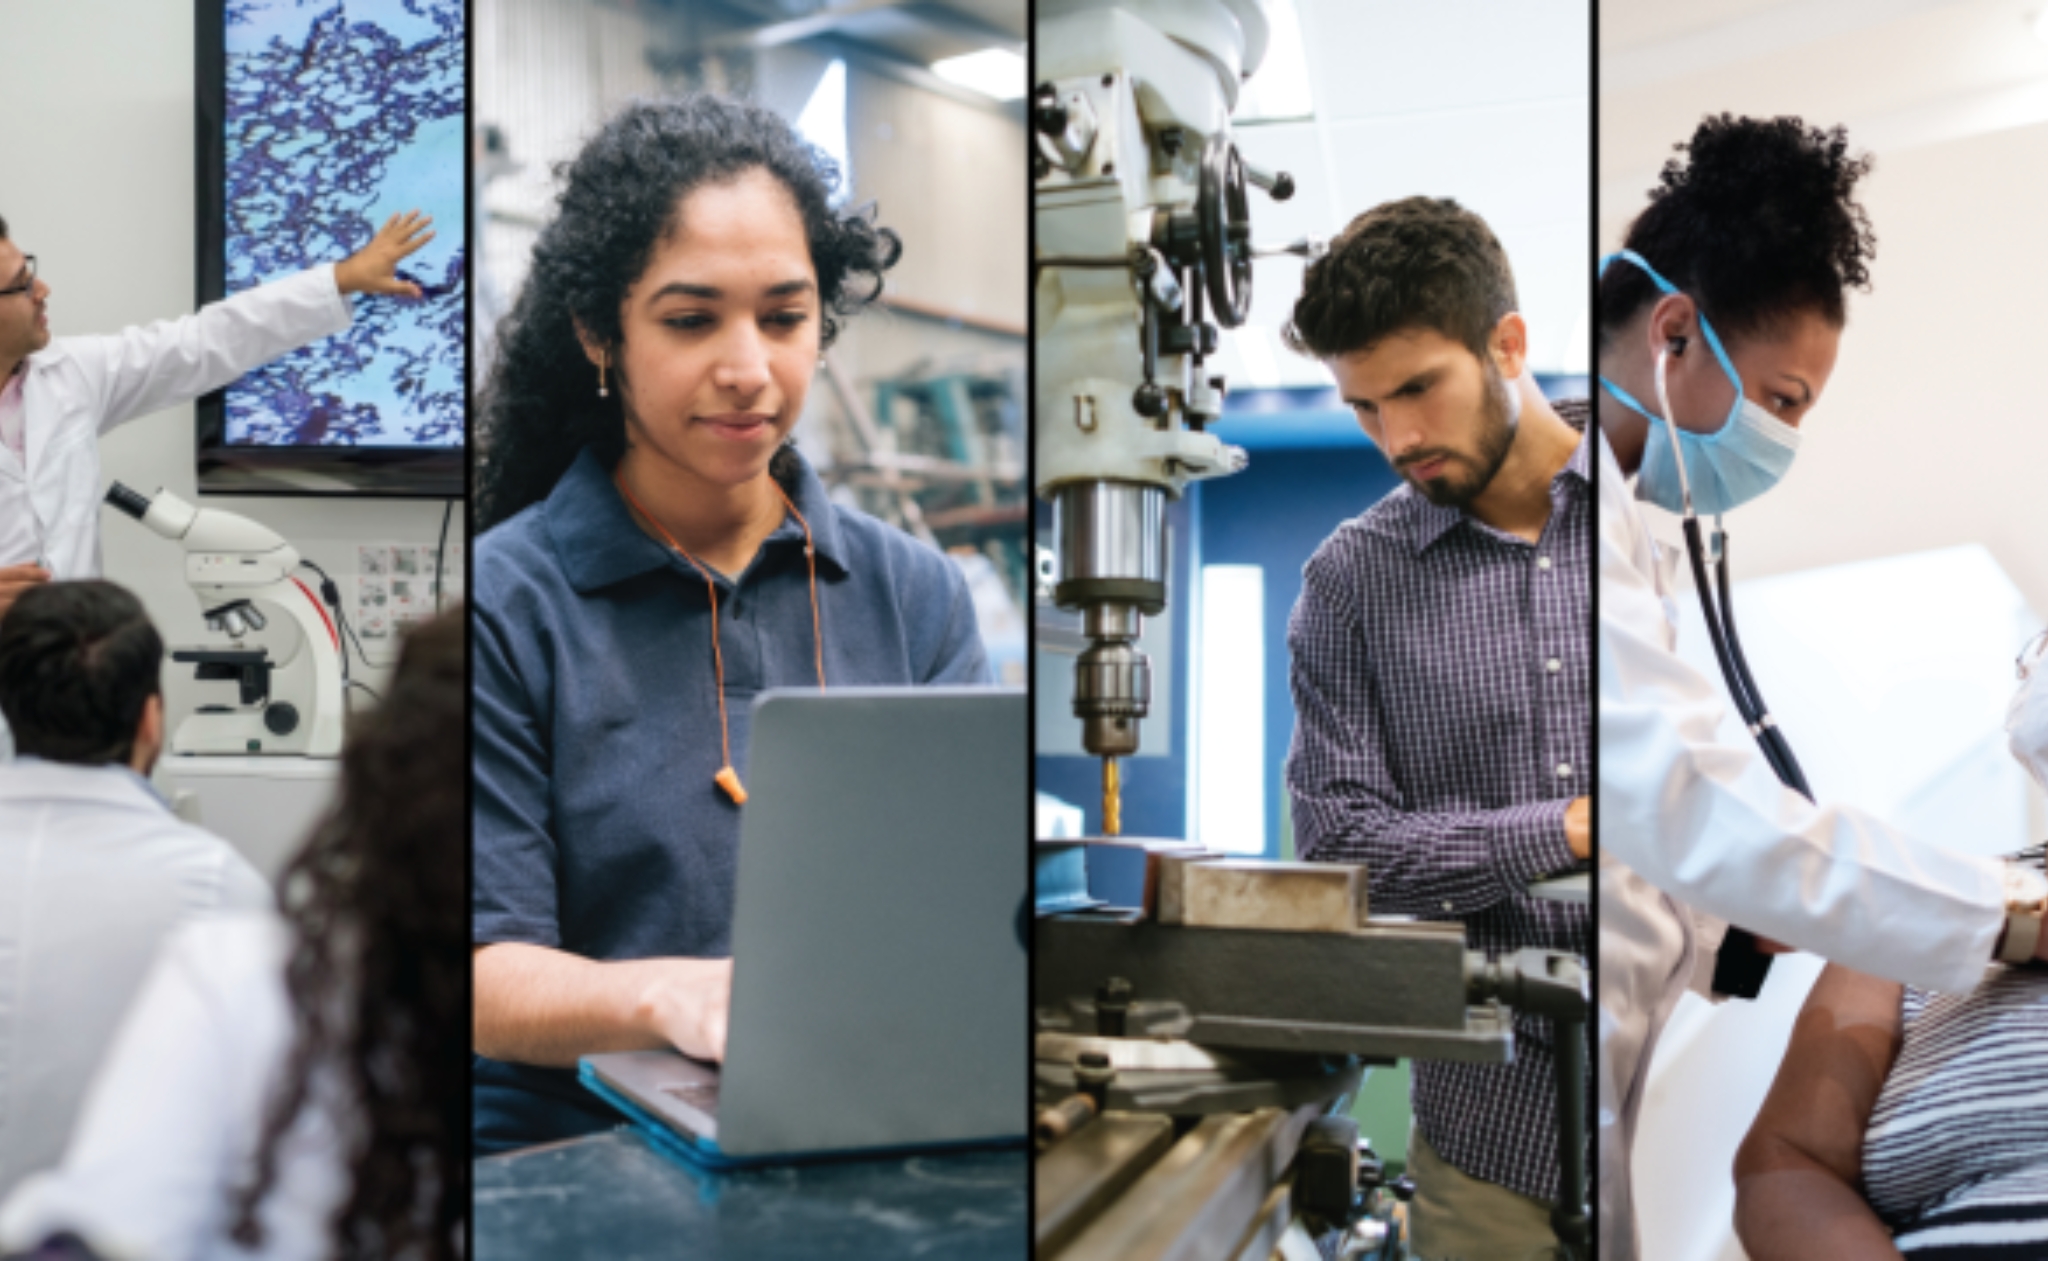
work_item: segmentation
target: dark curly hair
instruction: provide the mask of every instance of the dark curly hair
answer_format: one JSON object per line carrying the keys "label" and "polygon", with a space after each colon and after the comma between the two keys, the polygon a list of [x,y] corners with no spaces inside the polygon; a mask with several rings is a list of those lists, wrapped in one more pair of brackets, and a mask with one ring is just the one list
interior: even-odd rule
{"label": "dark curly hair", "polygon": [[620,305],[628,289],[643,274],[658,243],[677,230],[680,199],[700,186],[730,181],[753,169],[765,170],[791,192],[805,225],[822,307],[821,345],[830,345],[843,318],[879,297],[882,274],[900,258],[901,241],[893,231],[875,225],[872,206],[845,212],[831,205],[842,176],[830,158],[801,138],[787,121],[765,107],[707,93],[679,99],[635,102],[610,120],[558,174],[565,182],[557,214],[535,245],[530,273],[513,308],[498,326],[496,353],[480,399],[477,528],[481,533],[545,497],[585,446],[593,446],[608,465],[618,461],[626,442],[620,390],[599,399],[594,374],[577,339],[577,325],[609,347],[621,344]]}
{"label": "dark curly hair", "polygon": [[[1872,169],[1869,155],[1851,156],[1845,128],[1813,128],[1797,117],[1758,119],[1723,114],[1707,117],[1663,169],[1648,208],[1632,222],[1623,243],[1696,301],[1720,337],[1736,340],[1768,329],[1797,312],[1816,311],[1838,329],[1846,321],[1846,290],[1870,288],[1868,265],[1877,242],[1864,208],[1853,199],[1856,183]],[[1596,291],[1601,347],[1661,293],[1639,268],[1617,263],[1608,267]]]}
{"label": "dark curly hair", "polygon": [[283,1079],[270,1101],[251,1183],[240,1190],[233,1238],[251,1248],[262,1242],[257,1208],[275,1183],[279,1144],[301,1111],[331,1083],[356,1112],[343,1140],[352,1175],[350,1195],[332,1223],[333,1257],[455,1261],[468,1208],[468,955],[465,878],[467,752],[465,615],[460,606],[419,627],[407,638],[386,698],[353,721],[343,755],[338,799],[279,879],[279,904],[294,933],[285,975],[297,1029]]}
{"label": "dark curly hair", "polygon": [[1506,254],[1485,221],[1453,200],[1413,197],[1380,205],[1354,218],[1305,273],[1302,293],[1281,336],[1291,349],[1322,360],[1369,348],[1393,333],[1428,328],[1458,341],[1484,360],[1492,331],[1503,316],[1519,308],[1513,276]]}

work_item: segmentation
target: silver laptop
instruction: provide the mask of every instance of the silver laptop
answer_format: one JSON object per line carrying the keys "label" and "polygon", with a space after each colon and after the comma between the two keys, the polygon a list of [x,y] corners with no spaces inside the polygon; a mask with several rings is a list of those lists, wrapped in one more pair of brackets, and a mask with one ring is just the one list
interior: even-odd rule
{"label": "silver laptop", "polygon": [[1019,688],[894,688],[772,691],[754,704],[733,929],[734,973],[726,1060],[722,1069],[668,1051],[600,1054],[582,1059],[582,1081],[691,1158],[717,1166],[869,1151],[1022,1140],[1028,1125],[1029,759],[1026,694]]}

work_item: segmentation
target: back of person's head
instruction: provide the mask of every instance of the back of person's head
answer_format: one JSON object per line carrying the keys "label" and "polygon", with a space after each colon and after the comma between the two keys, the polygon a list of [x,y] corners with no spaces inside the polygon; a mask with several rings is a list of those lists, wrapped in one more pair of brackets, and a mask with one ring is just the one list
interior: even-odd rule
{"label": "back of person's head", "polygon": [[0,711],[11,729],[18,753],[61,762],[93,765],[130,762],[142,714],[150,698],[159,694],[164,644],[137,597],[117,585],[98,580],[50,583],[24,591],[0,621]]}
{"label": "back of person's head", "polygon": [[1306,268],[1302,291],[1282,338],[1295,351],[1323,360],[1369,349],[1390,335],[1429,330],[1461,343],[1484,360],[1492,333],[1503,317],[1519,308],[1514,279],[1506,253],[1484,219],[1450,199],[1413,197],[1382,204],[1354,218],[1330,244],[1327,254]]}
{"label": "back of person's head", "polygon": [[94,1251],[86,1241],[67,1231],[54,1235],[38,1244],[30,1251],[6,1254],[0,1261],[104,1261],[100,1254]]}
{"label": "back of person's head", "polygon": [[[1839,329],[1846,321],[1846,290],[1869,288],[1868,266],[1877,245],[1866,212],[1854,198],[1856,184],[1872,167],[1868,155],[1851,156],[1845,128],[1813,128],[1797,117],[1740,118],[1724,114],[1707,118],[1664,168],[1647,208],[1630,225],[1623,244],[1696,302],[1720,336],[1731,341],[1772,330],[1787,318],[1811,311]],[[1597,288],[1598,324],[1602,345],[1661,295],[1652,280],[1638,267],[1615,264],[1607,268]]]}
{"label": "back of person's head", "polygon": [[334,1082],[353,1111],[351,1191],[335,1225],[335,1256],[451,1258],[467,1207],[469,948],[465,885],[468,758],[465,612],[458,606],[409,634],[385,698],[352,720],[343,752],[338,799],[279,879],[279,904],[295,935],[286,975],[297,1030],[283,1083],[270,1105],[254,1180],[242,1193],[235,1238],[252,1246],[262,1238],[255,1211],[275,1180],[278,1145],[322,1078]]}

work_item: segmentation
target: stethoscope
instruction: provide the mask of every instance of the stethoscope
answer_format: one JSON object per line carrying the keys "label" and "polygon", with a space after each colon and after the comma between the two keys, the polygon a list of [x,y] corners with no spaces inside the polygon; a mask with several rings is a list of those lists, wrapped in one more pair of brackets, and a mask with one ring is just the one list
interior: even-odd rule
{"label": "stethoscope", "polygon": [[[1728,560],[1728,537],[1720,513],[1715,514],[1712,553],[1703,542],[1701,525],[1694,510],[1687,472],[1669,401],[1666,380],[1667,359],[1674,351],[1659,354],[1656,366],[1656,385],[1679,478],[1683,505],[1681,522],[1704,620],[1721,673],[1740,716],[1781,782],[1812,801],[1813,794],[1784,734],[1769,711],[1744,654],[1734,618]],[[1682,353],[1684,338],[1673,338],[1675,351]],[[1708,581],[1709,555],[1716,581]]]}
{"label": "stethoscope", "polygon": [[[1673,338],[1671,349],[1659,354],[1656,365],[1656,385],[1679,478],[1682,502],[1681,522],[1702,614],[1722,676],[1737,710],[1780,782],[1812,801],[1814,796],[1783,732],[1769,711],[1743,652],[1734,617],[1728,559],[1728,538],[1721,514],[1715,513],[1712,558],[1715,582],[1708,582],[1709,555],[1692,501],[1688,476],[1666,388],[1667,358],[1684,350],[1684,338]],[[1718,953],[1713,988],[1722,994],[1751,999],[1757,998],[1774,960],[1758,947],[1754,934],[1730,924]]]}

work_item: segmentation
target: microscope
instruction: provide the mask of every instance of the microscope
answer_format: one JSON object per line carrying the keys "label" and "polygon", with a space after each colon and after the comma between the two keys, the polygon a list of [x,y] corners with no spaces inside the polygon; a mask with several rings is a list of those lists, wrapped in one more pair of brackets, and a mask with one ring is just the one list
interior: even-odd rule
{"label": "microscope", "polygon": [[[1118,759],[1136,755],[1152,698],[1150,664],[1137,642],[1145,619],[1167,609],[1166,503],[1196,481],[1239,472],[1247,457],[1206,430],[1222,413],[1226,382],[1211,367],[1222,329],[1240,326],[1250,311],[1252,259],[1277,252],[1316,257],[1318,242],[1252,246],[1248,188],[1285,201],[1294,179],[1246,165],[1231,138],[1229,117],[1269,38],[1265,0],[1042,0],[1036,10],[1036,83],[1028,116],[1033,140],[1036,492],[1053,506],[1054,544],[1044,581],[1056,606],[1081,616],[1072,705],[1086,752],[1103,760],[1103,835],[1036,842],[1033,959],[1035,1120],[1034,1255],[1054,1261],[1267,1256],[1319,1236],[1345,1258],[1405,1257],[1396,1204],[1412,1189],[1388,1178],[1345,1113],[1364,1071],[1403,1058],[1501,1064],[1514,1059],[1513,1013],[1546,1016],[1557,1030],[1560,1193],[1553,1220],[1569,1257],[1587,1257],[1585,1038],[1591,981],[1579,959],[1537,949],[1494,960],[1468,949],[1461,924],[1371,917],[1361,867],[1242,860],[1188,841],[1122,837]],[[1146,872],[1141,906],[1111,907],[1089,895],[1086,855],[1105,849],[1142,852]]]}
{"label": "microscope", "polygon": [[[330,759],[340,754],[343,731],[341,645],[335,622],[313,591],[295,576],[300,554],[275,532],[244,516],[195,507],[162,489],[149,498],[116,481],[105,501],[186,550],[185,578],[197,598],[208,629],[225,637],[226,644],[172,649],[173,662],[194,665],[199,681],[235,683],[235,703],[206,703],[179,725],[170,742],[173,755],[288,755]],[[247,641],[275,626],[262,645]]]}

